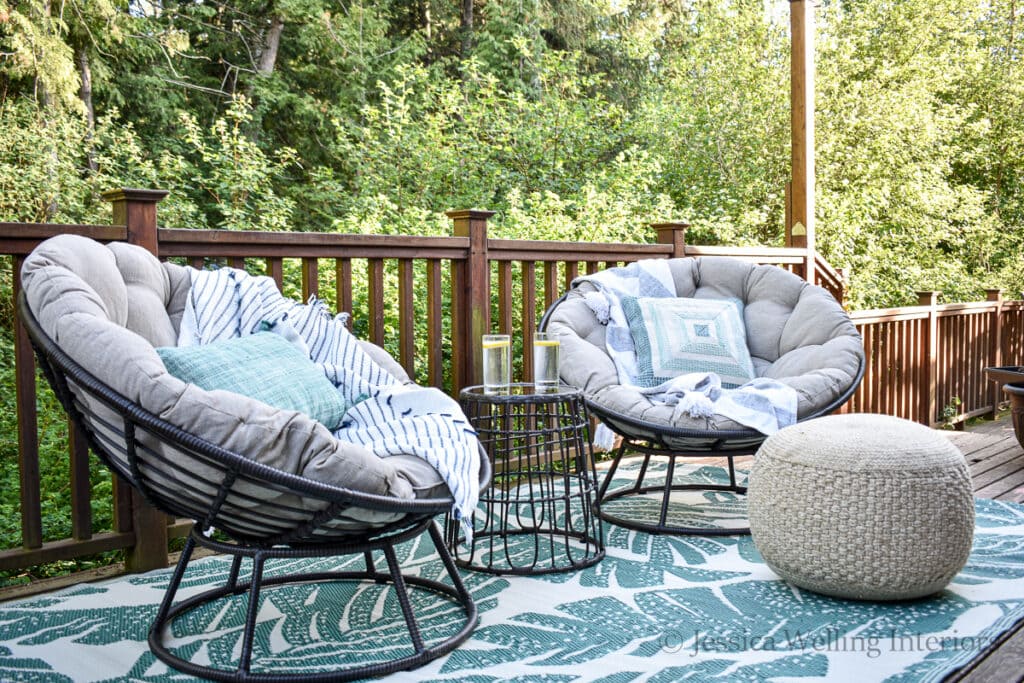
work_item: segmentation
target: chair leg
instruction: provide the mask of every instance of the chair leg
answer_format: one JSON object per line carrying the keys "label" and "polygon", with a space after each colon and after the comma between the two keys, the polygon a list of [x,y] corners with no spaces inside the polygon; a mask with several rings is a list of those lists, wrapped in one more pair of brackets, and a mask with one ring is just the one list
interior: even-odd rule
{"label": "chair leg", "polygon": [[625,440],[620,446],[615,455],[609,470],[601,483],[597,496],[598,503],[604,499],[605,495],[624,454],[626,449]]}
{"label": "chair leg", "polygon": [[249,602],[246,615],[246,621],[241,648],[239,671],[245,674],[249,673],[251,662],[252,650],[257,614],[259,610],[260,593],[262,586],[265,557],[262,552],[256,552],[253,558],[252,576],[248,598]]}
{"label": "chair leg", "polygon": [[668,462],[665,481],[664,490],[659,518],[659,527],[666,527],[668,511],[672,490],[672,482],[674,474],[675,464],[675,457],[670,455]]}
{"label": "chair leg", "polygon": [[150,640],[153,640],[155,630],[163,627],[187,566],[195,547],[195,541],[189,534],[159,608],[150,633]]}
{"label": "chair leg", "polygon": [[444,539],[436,524],[432,521],[428,529],[436,549],[443,563],[457,593],[459,601],[464,605],[473,603],[472,599],[462,580],[454,561],[445,544]]}
{"label": "chair leg", "polygon": [[413,611],[403,576],[392,545],[385,545],[383,550],[390,572],[395,591],[410,635],[415,653],[420,654],[425,650],[420,630]]}
{"label": "chair leg", "polygon": [[242,556],[236,554],[233,558],[232,564],[226,584],[228,588],[234,589],[237,585],[242,560]]}

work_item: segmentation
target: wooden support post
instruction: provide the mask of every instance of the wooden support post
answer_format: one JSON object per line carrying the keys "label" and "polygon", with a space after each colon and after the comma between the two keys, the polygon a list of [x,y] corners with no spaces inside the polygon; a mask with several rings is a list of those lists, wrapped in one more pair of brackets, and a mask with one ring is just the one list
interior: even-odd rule
{"label": "wooden support post", "polygon": [[103,199],[112,203],[113,223],[126,226],[128,242],[141,246],[159,257],[158,232],[156,206],[169,192],[162,190],[155,190],[122,188],[102,193]]}
{"label": "wooden support post", "polygon": [[495,212],[477,209],[452,210],[445,214],[453,220],[453,232],[456,237],[469,237],[468,259],[453,265],[453,325],[452,340],[453,348],[454,382],[453,391],[456,395],[463,387],[482,381],[482,370],[480,346],[482,335],[487,334],[490,328],[490,269],[488,260],[487,231],[487,221]]}
{"label": "wooden support post", "polygon": [[814,0],[790,0],[791,38],[791,185],[788,194],[790,202],[789,219],[786,225],[786,246],[806,249],[804,278],[811,283],[815,283],[815,252],[816,248],[814,216],[815,171],[814,164]]}
{"label": "wooden support post", "polygon": [[[988,365],[993,366],[1002,366],[1002,338],[1003,334],[1002,325],[1002,318],[1003,294],[1001,289],[986,289],[986,300],[995,304],[992,316]],[[989,382],[989,393],[991,404],[990,416],[994,418],[998,411],[1003,395],[1001,382]]]}
{"label": "wooden support post", "polygon": [[[128,572],[143,572],[167,566],[168,552],[168,520],[167,516],[148,505],[138,491],[133,489],[131,493],[131,512],[132,526],[135,536],[135,544],[126,550],[125,567]],[[103,198],[112,203],[113,223],[126,226],[128,242],[142,247],[159,257],[158,227],[156,206],[168,193],[162,190],[130,189],[123,188],[102,193]]]}
{"label": "wooden support post", "polygon": [[686,239],[686,232],[691,224],[684,222],[663,222],[650,224],[652,228],[656,231],[658,244],[668,244],[672,245],[672,258],[685,257]]}
{"label": "wooden support post", "polygon": [[923,365],[922,372],[921,401],[919,422],[929,427],[935,425],[939,422],[938,410],[937,387],[938,328],[937,303],[939,292],[935,291],[918,292],[919,305],[930,307],[922,341],[921,357]]}

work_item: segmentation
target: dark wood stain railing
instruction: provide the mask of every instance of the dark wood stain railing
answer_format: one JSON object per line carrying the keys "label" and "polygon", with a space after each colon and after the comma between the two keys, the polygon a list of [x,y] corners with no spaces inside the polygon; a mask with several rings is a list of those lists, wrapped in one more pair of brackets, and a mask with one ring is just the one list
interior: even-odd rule
{"label": "dark wood stain railing", "polygon": [[[22,259],[43,239],[72,232],[102,241],[125,241],[146,247],[162,258],[193,266],[227,265],[270,276],[289,296],[315,296],[352,315],[350,323],[360,335],[386,347],[418,381],[453,392],[479,379],[478,337],[486,331],[512,332],[522,345],[517,378],[532,379],[530,339],[541,314],[578,275],[643,259],[685,256],[723,256],[777,265],[803,277],[812,263],[815,281],[842,301],[843,277],[817,254],[801,248],[718,247],[686,244],[686,223],[654,223],[655,244],[581,243],[496,239],[487,236],[491,212],[473,209],[448,212],[453,224],[452,236],[432,237],[249,232],[158,228],[156,206],[166,192],[124,189],[104,194],[113,206],[113,225],[55,225],[0,223],[0,254],[9,260],[15,297],[19,288]],[[936,305],[934,293],[927,293],[917,307],[851,313],[864,338],[869,362],[864,382],[845,410],[889,413],[928,424],[957,421],[996,410],[1002,399],[998,386],[985,380],[981,371],[986,365],[1024,363],[1024,302],[1003,300],[996,291],[983,303]],[[27,338],[16,318],[14,324],[23,546],[0,551],[0,570],[11,570],[118,549],[126,550],[126,570],[141,571],[166,565],[167,538],[186,534],[190,521],[165,519],[115,481],[113,529],[93,534],[89,477],[91,462],[80,433],[69,433],[72,538],[48,541],[42,524],[35,364]],[[956,398],[962,403],[943,415]]]}

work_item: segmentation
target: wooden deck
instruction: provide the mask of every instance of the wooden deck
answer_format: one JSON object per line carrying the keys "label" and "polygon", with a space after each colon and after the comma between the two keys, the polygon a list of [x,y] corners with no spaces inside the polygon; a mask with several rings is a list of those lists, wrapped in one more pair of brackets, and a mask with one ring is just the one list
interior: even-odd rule
{"label": "wooden deck", "polygon": [[985,498],[1020,502],[1024,501],[1024,451],[1016,440],[1009,416],[997,420],[981,422],[971,426],[969,431],[949,432],[949,437],[960,449],[968,460],[976,496]]}
{"label": "wooden deck", "polygon": [[[946,433],[964,454],[970,466],[975,493],[979,497],[1017,502],[1024,502],[1024,450],[1016,440],[1009,417],[1004,415],[1001,419],[976,423],[967,431]],[[961,681],[968,683],[987,683],[995,681],[1021,681],[1024,670],[1024,622],[1020,622],[991,649],[978,657],[962,670],[947,677],[946,682]]]}

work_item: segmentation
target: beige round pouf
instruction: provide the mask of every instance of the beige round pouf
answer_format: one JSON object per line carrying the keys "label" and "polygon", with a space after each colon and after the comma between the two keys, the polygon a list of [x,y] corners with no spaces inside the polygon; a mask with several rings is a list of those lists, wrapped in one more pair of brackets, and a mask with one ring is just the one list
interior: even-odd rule
{"label": "beige round pouf", "polygon": [[749,478],[748,499],[749,520],[754,543],[772,570],[797,586],[828,595],[865,600],[898,600],[927,596],[942,590],[967,561],[973,540],[974,508],[970,475],[962,453],[942,434],[916,423],[884,415],[850,414],[824,417],[793,425],[769,437],[757,452]]}

